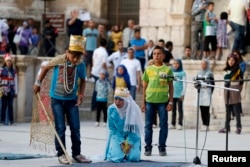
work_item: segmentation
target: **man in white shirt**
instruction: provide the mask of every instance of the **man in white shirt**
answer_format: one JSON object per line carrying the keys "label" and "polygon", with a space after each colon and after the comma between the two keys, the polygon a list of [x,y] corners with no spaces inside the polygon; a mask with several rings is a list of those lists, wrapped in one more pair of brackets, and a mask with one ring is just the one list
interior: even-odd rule
{"label": "man in white shirt", "polygon": [[136,87],[140,92],[141,80],[141,65],[139,61],[135,58],[134,57],[134,50],[131,46],[129,49],[128,47],[128,59],[126,59],[122,60],[121,64],[122,64],[126,67],[129,74],[131,86],[130,93],[133,99],[135,100],[136,94]]}
{"label": "man in white shirt", "polygon": [[245,27],[246,19],[246,13],[248,9],[248,0],[231,0],[229,4],[228,12],[230,17],[230,26],[231,26],[233,31],[235,31],[235,37],[233,46],[232,50],[238,50],[242,53],[240,54],[245,54],[246,52],[246,50],[244,40]]}
{"label": "man in white shirt", "polygon": [[113,76],[116,76],[116,70],[118,66],[121,62],[122,60],[127,58],[127,54],[128,53],[124,52],[123,43],[122,41],[118,41],[117,44],[117,46],[118,50],[110,55],[108,58],[108,65],[110,68],[111,64],[110,64],[112,61],[113,65]]}
{"label": "man in white shirt", "polygon": [[[106,39],[102,39],[104,38],[100,39],[100,46],[98,48],[94,50],[92,61],[93,65],[92,66],[91,73],[95,80],[95,85],[96,83],[96,82],[99,78],[99,74],[101,70],[107,70],[107,62],[108,54],[105,47],[106,47],[107,43]],[[92,99],[91,110],[95,110],[96,108],[96,94],[97,94],[95,89],[94,88]]]}

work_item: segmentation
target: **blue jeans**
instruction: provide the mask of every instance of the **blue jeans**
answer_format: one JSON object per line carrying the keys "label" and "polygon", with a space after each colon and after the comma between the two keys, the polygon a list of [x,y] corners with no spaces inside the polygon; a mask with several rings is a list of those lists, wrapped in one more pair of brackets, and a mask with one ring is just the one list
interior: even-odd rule
{"label": "blue jeans", "polygon": [[145,121],[145,139],[146,147],[152,147],[152,139],[153,131],[152,127],[154,120],[154,114],[157,110],[158,111],[159,119],[159,125],[160,129],[159,138],[159,142],[158,140],[159,146],[157,147],[165,148],[166,146],[166,142],[168,134],[168,112],[166,109],[167,103],[152,103],[146,102],[146,106]]}
{"label": "blue jeans", "polygon": [[[13,105],[14,95],[11,93],[6,94],[8,95],[3,95],[1,101],[2,102],[1,107],[1,120],[0,122],[6,124],[8,124],[9,121],[11,124],[14,123],[13,114]],[[7,121],[6,119],[6,114],[8,117]]]}
{"label": "blue jeans", "polygon": [[136,86],[132,86],[131,84],[130,93],[131,97],[132,95],[133,100],[137,99],[136,98],[136,88],[137,90]]}
{"label": "blue jeans", "polygon": [[231,21],[230,24],[230,25],[235,32],[235,37],[233,46],[232,50],[235,51],[233,50],[237,50],[245,52],[245,44],[244,40],[245,26],[237,24]]}
{"label": "blue jeans", "polygon": [[[65,139],[65,134],[66,128],[65,119],[65,115],[71,131],[71,136],[72,148],[71,146],[72,151],[72,155],[73,157],[79,155],[81,151],[80,131],[80,126],[79,111],[77,106],[75,106],[77,102],[76,100],[60,100],[52,98],[51,101],[52,110],[54,115],[55,123],[55,128],[66,150]],[[55,145],[57,152],[57,156],[60,156],[64,154],[64,153],[59,143],[55,137]]]}

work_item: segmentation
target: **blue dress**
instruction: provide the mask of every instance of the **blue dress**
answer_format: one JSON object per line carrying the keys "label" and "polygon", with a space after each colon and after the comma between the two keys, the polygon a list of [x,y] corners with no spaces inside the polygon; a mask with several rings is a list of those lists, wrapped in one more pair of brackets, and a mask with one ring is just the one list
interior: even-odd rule
{"label": "blue dress", "polygon": [[[133,161],[133,162],[140,161],[141,147],[141,140],[140,136],[134,133],[128,132],[124,132],[124,128],[125,118],[121,119],[114,104],[108,108],[108,124],[109,134],[107,142],[106,150],[105,155],[105,160],[114,162]],[[126,139],[130,145],[131,143],[132,147],[130,151],[126,156],[121,147],[121,143],[123,143]]]}

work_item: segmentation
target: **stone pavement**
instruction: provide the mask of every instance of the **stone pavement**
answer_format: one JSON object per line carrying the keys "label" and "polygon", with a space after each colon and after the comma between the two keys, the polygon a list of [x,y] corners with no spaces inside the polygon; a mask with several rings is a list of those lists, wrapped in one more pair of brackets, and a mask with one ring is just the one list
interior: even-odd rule
{"label": "stone pavement", "polygon": [[[49,158],[26,159],[22,160],[0,160],[0,167],[39,167],[56,166],[60,165],[54,152],[49,154],[38,149],[33,149],[29,144],[29,137],[30,123],[21,123],[14,126],[0,126],[0,153],[28,154],[37,155],[35,154],[48,155],[52,156]],[[152,156],[146,157],[143,155],[144,149],[142,149],[142,159],[147,160],[163,162],[192,162],[195,156],[196,134],[195,129],[175,130],[170,129],[167,144],[168,145],[167,150],[168,155],[164,157],[160,157],[158,154],[158,150],[156,145],[160,128],[155,128],[153,142],[154,144]],[[82,149],[82,153],[90,158],[95,162],[101,161],[102,154],[104,153],[106,141],[106,127],[94,127],[94,122],[81,121]],[[201,158],[202,164],[207,165],[207,154],[208,150],[225,150],[226,134],[220,134],[216,131],[209,131],[207,134],[206,143]],[[229,150],[250,150],[250,133],[243,130],[242,134],[238,135],[233,132],[229,133]],[[205,139],[206,133],[204,132],[199,132],[199,145],[198,156],[200,156]],[[69,130],[67,126],[67,149],[69,154],[71,154],[70,146],[71,146]]]}

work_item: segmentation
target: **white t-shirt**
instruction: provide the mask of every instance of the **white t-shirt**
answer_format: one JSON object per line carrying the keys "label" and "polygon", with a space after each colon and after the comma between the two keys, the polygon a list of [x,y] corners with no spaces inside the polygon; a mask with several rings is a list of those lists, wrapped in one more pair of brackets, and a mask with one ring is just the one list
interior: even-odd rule
{"label": "white t-shirt", "polygon": [[[127,53],[123,52],[122,53],[119,51],[117,51],[113,53],[108,57],[108,63],[109,63],[113,62],[114,68],[113,76],[117,75],[116,74],[116,69],[121,62],[122,60],[127,58]],[[110,64],[109,65],[110,67]]]}
{"label": "white t-shirt", "polygon": [[130,78],[131,86],[136,86],[137,84],[137,72],[141,72],[141,65],[139,61],[140,60],[138,60],[134,58],[135,59],[126,59],[122,60],[121,64],[122,64],[126,67]]}
{"label": "white t-shirt", "polygon": [[248,10],[248,0],[231,0],[229,4],[229,6],[228,10],[230,10],[230,20],[235,23],[241,25],[245,25],[246,18],[245,13],[247,8]]}
{"label": "white t-shirt", "polygon": [[108,54],[105,48],[103,47],[98,47],[98,48],[94,50],[93,56],[92,60],[93,58],[93,64],[91,72],[91,74],[97,77],[99,77],[99,74],[102,69],[103,71],[103,64],[108,62],[107,61]]}

